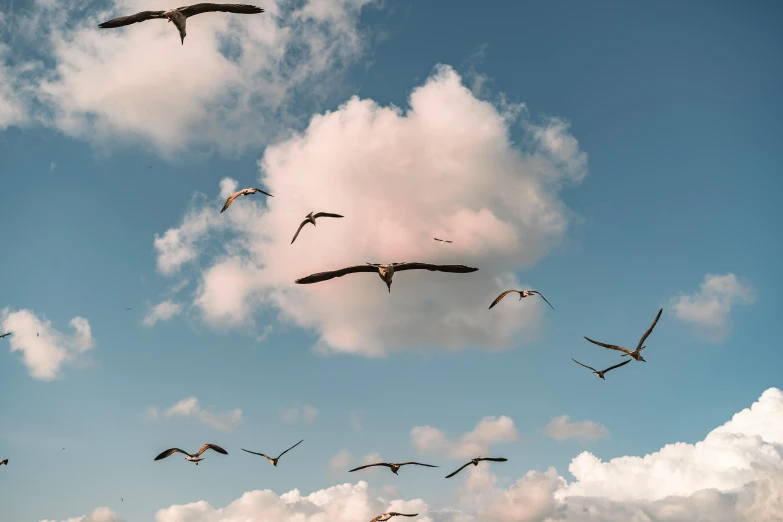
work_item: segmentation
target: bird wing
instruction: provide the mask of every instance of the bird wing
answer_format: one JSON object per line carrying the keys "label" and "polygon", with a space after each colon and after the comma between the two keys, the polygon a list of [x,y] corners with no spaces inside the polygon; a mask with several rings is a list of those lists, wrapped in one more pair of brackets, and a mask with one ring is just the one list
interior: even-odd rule
{"label": "bird wing", "polygon": [[259,192],[264,194],[270,197],[274,197],[269,193],[264,191],[258,188],[254,188],[252,189],[256,192]]}
{"label": "bird wing", "polygon": [[[572,360],[578,364],[595,372],[597,372],[598,371],[591,367],[581,363],[572,358]],[[629,360],[630,362],[630,359]]]}
{"label": "bird wing", "polygon": [[0,465],[7,465],[8,463],[8,459],[3,459],[5,460],[0,461]]}
{"label": "bird wing", "polygon": [[178,448],[172,448],[167,450],[166,450],[161,453],[154,459],[155,461],[163,459],[167,457],[176,453],[182,453],[191,457],[194,456],[187,452]]}
{"label": "bird wing", "polygon": [[649,328],[642,337],[639,342],[637,349],[638,350],[640,349],[647,338],[651,333],[653,329],[656,325],[662,313],[662,308],[661,308],[656,316],[654,320]]}
{"label": "bird wing", "polygon": [[533,290],[529,292],[532,293],[539,295],[543,299],[544,299],[550,307],[554,310],[554,307],[549,302],[540,292]]}
{"label": "bird wing", "polygon": [[407,514],[395,512],[391,512],[389,513],[385,513],[392,516],[404,516],[411,517],[419,515],[417,513],[411,514]]}
{"label": "bird wing", "polygon": [[517,290],[507,290],[499,295],[492,303],[489,308],[490,309],[500,302],[504,297],[510,293],[515,292],[520,292]]}
{"label": "bird wing", "polygon": [[143,11],[138,13],[131,15],[116,18],[99,24],[99,28],[114,28],[128,25],[152,19],[156,19],[165,18],[164,11]]}
{"label": "bird wing", "polygon": [[343,216],[338,214],[322,212],[317,212],[319,213],[314,214],[313,218],[315,219],[321,217],[341,218],[345,217]]}
{"label": "bird wing", "polygon": [[439,466],[432,465],[426,464],[411,461],[409,462],[400,463],[400,466],[409,465],[417,465],[429,467],[439,467]]}
{"label": "bird wing", "polygon": [[457,474],[463,469],[472,463],[470,462],[468,462],[450,474],[445,477],[446,478],[448,478],[452,477]]}
{"label": "bird wing", "polygon": [[221,208],[221,213],[225,211],[241,193],[241,191],[239,191],[229,196],[226,201],[222,209]]}
{"label": "bird wing", "polygon": [[10,332],[0,335],[0,338],[2,338],[6,337],[12,333]]}
{"label": "bird wing", "polygon": [[387,463],[374,463],[376,464],[371,464],[365,465],[349,470],[349,472],[352,472],[371,467],[376,466],[382,466],[391,467],[391,465]]}
{"label": "bird wing", "polygon": [[631,362],[632,359],[628,359],[622,363],[612,366],[602,371],[605,373],[611,370],[622,366]]}
{"label": "bird wing", "polygon": [[300,441],[291,447],[281,453],[278,457],[278,459],[284,455],[286,453],[292,449],[300,444],[304,440],[300,440]]}
{"label": "bird wing", "polygon": [[206,450],[211,449],[219,453],[226,455],[228,455],[227,451],[220,447],[214,444],[213,444],[208,443],[203,445],[197,453],[196,456],[199,456],[206,451]]}
{"label": "bird wing", "polygon": [[255,452],[241,448],[244,451],[257,455],[262,456],[268,459],[270,459],[270,457],[265,454],[261,453]]}
{"label": "bird wing", "polygon": [[622,347],[614,345],[602,343],[591,339],[585,336],[584,338],[590,342],[597,345],[610,349],[624,352],[630,354],[630,350],[628,350]]}
{"label": "bird wing", "polygon": [[370,265],[356,265],[354,266],[348,267],[337,270],[317,273],[295,280],[295,283],[300,284],[308,284],[315,283],[346,275],[351,273],[364,272],[371,272],[378,273],[378,267]]}
{"label": "bird wing", "polygon": [[501,462],[505,462],[509,459],[503,458],[480,458],[477,460],[482,461],[486,461]]}
{"label": "bird wing", "polygon": [[463,265],[439,265],[416,262],[412,262],[408,263],[394,263],[394,270],[396,272],[410,270],[424,269],[424,270],[445,272],[454,273],[470,273],[478,270],[478,268],[470,267]]}
{"label": "bird wing", "polygon": [[184,16],[188,17],[207,12],[225,12],[241,14],[256,14],[264,12],[264,9],[252,5],[240,4],[226,4],[204,3],[200,3],[189,6],[181,7],[176,10],[180,11]]}
{"label": "bird wing", "polygon": [[308,223],[308,221],[306,218],[300,225],[291,242],[292,245],[293,243],[298,236],[301,230],[306,223]]}

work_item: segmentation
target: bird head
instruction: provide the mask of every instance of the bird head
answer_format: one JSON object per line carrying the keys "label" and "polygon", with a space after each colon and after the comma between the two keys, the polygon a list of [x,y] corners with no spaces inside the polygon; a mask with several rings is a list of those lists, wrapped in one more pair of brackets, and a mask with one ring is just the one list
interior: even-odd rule
{"label": "bird head", "polygon": [[603,380],[605,380],[605,378],[603,374],[599,373],[600,374],[596,374]]}
{"label": "bird head", "polygon": [[646,360],[641,356],[639,356],[639,360],[642,362],[646,362]]}

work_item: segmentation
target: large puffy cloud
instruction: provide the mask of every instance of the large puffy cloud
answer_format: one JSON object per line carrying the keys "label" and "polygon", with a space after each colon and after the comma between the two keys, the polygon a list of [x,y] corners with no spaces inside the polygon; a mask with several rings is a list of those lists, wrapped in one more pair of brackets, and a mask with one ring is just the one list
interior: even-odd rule
{"label": "large puffy cloud", "polygon": [[692,294],[682,293],[670,300],[670,305],[673,309],[677,318],[691,325],[700,333],[713,340],[721,340],[726,336],[730,328],[730,312],[735,306],[752,304],[756,298],[756,291],[750,283],[737,278],[732,272],[724,275],[706,274],[699,291]]}
{"label": "large puffy cloud", "polygon": [[[222,215],[213,210],[238,186],[233,180],[222,180],[220,195],[205,207],[195,203],[180,225],[155,238],[159,270],[172,275],[198,257],[204,241],[215,238],[227,245],[203,273],[195,303],[208,321],[216,325],[251,324],[257,309],[278,309],[280,319],[317,332],[319,350],[381,355],[393,349],[454,349],[479,346],[500,350],[523,338],[533,338],[544,313],[539,301],[509,302],[487,314],[486,305],[504,288],[520,286],[511,271],[535,264],[562,240],[568,229],[568,211],[557,195],[562,184],[578,182],[586,173],[586,158],[561,120],[553,119],[539,125],[523,120],[523,148],[517,148],[509,135],[515,112],[476,98],[452,68],[440,65],[426,83],[412,91],[408,112],[354,97],[335,111],[313,117],[305,132],[268,148],[262,161],[262,182],[276,197],[246,197]],[[414,261],[460,263],[481,267],[478,272],[462,275],[412,271],[395,276],[391,296],[377,275],[360,274],[304,287],[292,282],[311,273],[360,263]],[[292,246],[289,241],[303,217],[311,210],[337,212],[347,216],[339,220],[322,220],[317,227],[307,226]],[[455,242],[444,246],[431,238],[444,237]]]}
{"label": "large puffy cloud", "polygon": [[570,421],[569,415],[563,415],[554,418],[547,424],[546,431],[549,436],[557,440],[576,439],[594,439],[608,437],[609,433],[606,427],[598,423],[589,420],[579,421]]}
{"label": "large puffy cloud", "polygon": [[481,420],[472,431],[465,434],[457,440],[450,440],[442,431],[430,426],[417,426],[412,429],[410,434],[412,442],[419,452],[432,452],[447,453],[456,458],[474,458],[481,454],[486,454],[494,444],[502,442],[509,442],[517,440],[519,436],[513,421],[510,417],[501,416],[499,417],[486,417]]}
{"label": "large puffy cloud", "polygon": [[[62,521],[63,522],[125,522],[125,519],[120,516],[108,507],[98,507],[91,514],[73,518]],[[43,520],[40,522],[57,522],[53,520]]]}
{"label": "large puffy cloud", "polygon": [[83,359],[86,352],[93,348],[95,344],[88,320],[81,317],[73,317],[69,323],[74,332],[69,335],[55,329],[49,321],[36,315],[32,310],[26,309],[12,311],[9,307],[0,310],[0,328],[4,332],[11,332],[10,341],[11,352],[22,351],[22,359],[31,376],[40,380],[51,381],[59,376],[63,365]]}
{"label": "large puffy cloud", "polygon": [[[177,416],[194,418],[206,424],[221,430],[232,430],[242,422],[243,418],[243,411],[238,408],[224,412],[215,412],[214,408],[202,408],[199,400],[195,397],[188,397],[178,402],[169,408],[163,413],[167,418]],[[155,406],[146,409],[142,416],[149,420],[156,419],[161,415]]]}

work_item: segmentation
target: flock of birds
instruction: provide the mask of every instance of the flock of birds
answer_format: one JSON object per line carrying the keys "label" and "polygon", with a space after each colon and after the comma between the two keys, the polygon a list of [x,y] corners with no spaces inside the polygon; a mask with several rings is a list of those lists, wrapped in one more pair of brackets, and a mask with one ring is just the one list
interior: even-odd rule
{"label": "flock of birds", "polygon": [[[183,46],[186,33],[186,19],[195,15],[210,12],[223,12],[239,14],[261,14],[265,10],[251,5],[233,4],[200,3],[163,11],[143,11],[132,15],[116,18],[100,24],[99,28],[115,28],[154,19],[166,19],[177,27]],[[378,264],[367,263],[330,271],[317,273],[295,280],[296,285],[317,283],[354,273],[377,273],[390,291],[394,273],[412,270],[424,270],[451,273],[474,273],[478,268],[461,265],[444,265],[416,262]],[[603,380],[608,371],[624,366],[632,360],[646,362],[640,352],[646,348],[644,343],[657,323],[662,313],[661,308],[648,330],[644,334],[634,350],[585,338],[589,342],[607,349],[623,352],[622,357],[630,357],[626,361],[599,371],[572,358],[574,362],[590,370]],[[165,450],[155,457],[156,462],[177,453],[185,454],[185,460],[198,464],[207,450],[212,450],[220,454],[228,455],[227,451],[218,445],[206,443],[194,455],[176,447]],[[380,466],[387,467],[396,475],[402,466],[413,465],[435,468],[440,466],[410,461],[388,463],[382,462],[363,465],[348,471],[353,472],[368,468]],[[292,245],[308,222],[315,227],[317,218],[344,218],[339,214],[324,212],[310,212],[300,224],[291,241]],[[518,293],[520,300],[537,294],[554,310],[550,302],[538,291],[510,289],[503,292],[490,304],[489,309],[494,308],[507,294]],[[220,211],[225,212],[238,197],[261,193],[273,198],[272,194],[257,188],[246,188],[230,195]],[[444,478],[451,478],[470,465],[477,466],[481,461],[506,462],[506,458],[481,456],[472,459]],[[276,468],[282,456],[303,442],[301,440],[275,457],[241,448],[245,452],[264,457]],[[396,516],[414,517],[418,515],[393,512],[376,515],[371,522],[384,522]],[[452,244],[451,240],[432,238],[443,244]],[[0,335],[0,339],[10,336],[12,332]],[[8,459],[3,459],[0,465],[8,465]]]}

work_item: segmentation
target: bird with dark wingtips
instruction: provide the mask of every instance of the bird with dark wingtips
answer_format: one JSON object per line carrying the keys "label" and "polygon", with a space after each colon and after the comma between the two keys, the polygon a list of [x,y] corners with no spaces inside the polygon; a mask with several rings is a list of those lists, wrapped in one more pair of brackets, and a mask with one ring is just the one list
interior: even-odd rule
{"label": "bird with dark wingtips", "polygon": [[539,295],[554,311],[554,307],[549,302],[540,292],[533,290],[507,290],[499,295],[492,303],[489,307],[489,309],[493,308],[496,305],[507,295],[514,292],[519,293],[520,297],[519,300],[521,300],[532,295]]}
{"label": "bird with dark wingtips", "polygon": [[368,262],[364,265],[357,265],[333,271],[317,273],[294,281],[298,284],[310,284],[320,282],[353,273],[365,272],[370,273],[377,273],[386,284],[390,293],[390,289],[394,273],[409,270],[424,270],[455,273],[469,273],[477,271],[478,268],[470,267],[463,265],[439,265],[415,262],[383,264],[372,264]]}
{"label": "bird with dark wingtips", "polygon": [[596,370],[591,367],[579,362],[572,358],[573,361],[582,366],[589,369],[599,377],[605,380],[604,374],[609,371],[613,369],[618,368],[622,366],[631,362],[630,359],[601,371]]}
{"label": "bird with dark wingtips", "polygon": [[311,223],[316,227],[316,219],[320,217],[343,218],[344,216],[337,214],[332,213],[320,212],[316,213],[310,212],[305,219],[300,225],[291,242],[293,244],[302,229],[307,223]]}
{"label": "bird with dark wingtips", "polygon": [[187,18],[200,14],[208,12],[225,12],[239,14],[256,14],[263,13],[264,9],[255,6],[242,4],[232,4],[200,3],[189,6],[185,6],[174,9],[162,11],[143,11],[132,15],[120,17],[98,24],[101,29],[120,27],[153,19],[167,19],[169,23],[173,23],[179,32],[183,46],[186,33],[186,22]]}
{"label": "bird with dark wingtips", "polygon": [[440,467],[433,465],[426,464],[410,461],[412,462],[394,463],[377,463],[365,465],[349,470],[349,472],[352,472],[371,467],[378,466],[382,466],[389,467],[392,472],[396,475],[401,467],[407,465],[415,465],[429,467]]}
{"label": "bird with dark wingtips", "polygon": [[660,309],[651,325],[641,338],[635,350],[632,351],[620,346],[602,343],[591,339],[585,336],[585,339],[592,343],[608,349],[624,352],[621,357],[629,356],[636,361],[647,362],[641,355],[641,351],[647,348],[643,344],[656,325],[662,313],[662,309]]}
{"label": "bird with dark wingtips", "polygon": [[449,240],[445,240],[437,238],[433,238],[434,240],[439,242],[442,243],[453,243],[453,241]]}
{"label": "bird with dark wingtips", "polygon": [[10,335],[12,333],[10,332],[0,335],[0,338],[4,338]]}
{"label": "bird with dark wingtips", "polygon": [[470,460],[470,461],[459,468],[444,478],[448,478],[452,477],[456,475],[463,469],[471,464],[477,466],[480,461],[505,462],[509,459],[503,458],[485,458],[479,457]]}
{"label": "bird with dark wingtips", "polygon": [[156,461],[163,459],[176,453],[182,453],[186,455],[185,459],[198,465],[199,461],[205,460],[199,456],[207,450],[211,449],[221,454],[228,455],[228,452],[222,448],[214,444],[207,443],[202,446],[198,452],[194,455],[177,448],[173,448],[166,450],[153,459]]}
{"label": "bird with dark wingtips", "polygon": [[300,440],[300,441],[291,447],[281,453],[277,458],[273,458],[265,454],[243,449],[241,450],[257,455],[262,456],[269,460],[273,466],[277,467],[277,463],[282,456],[289,451],[300,444],[304,440]]}
{"label": "bird with dark wingtips", "polygon": [[3,459],[5,460],[0,461],[0,465],[8,465],[8,459]]}
{"label": "bird with dark wingtips", "polygon": [[236,192],[229,196],[220,212],[224,212],[233,203],[236,198],[240,196],[244,196],[254,194],[259,192],[271,197],[273,197],[272,195],[260,189],[256,188],[247,188]]}
{"label": "bird with dark wingtips", "polygon": [[370,522],[383,522],[387,521],[393,517],[398,516],[413,517],[418,515],[418,513],[412,514],[407,514],[395,512],[386,513],[380,514],[373,518]]}

